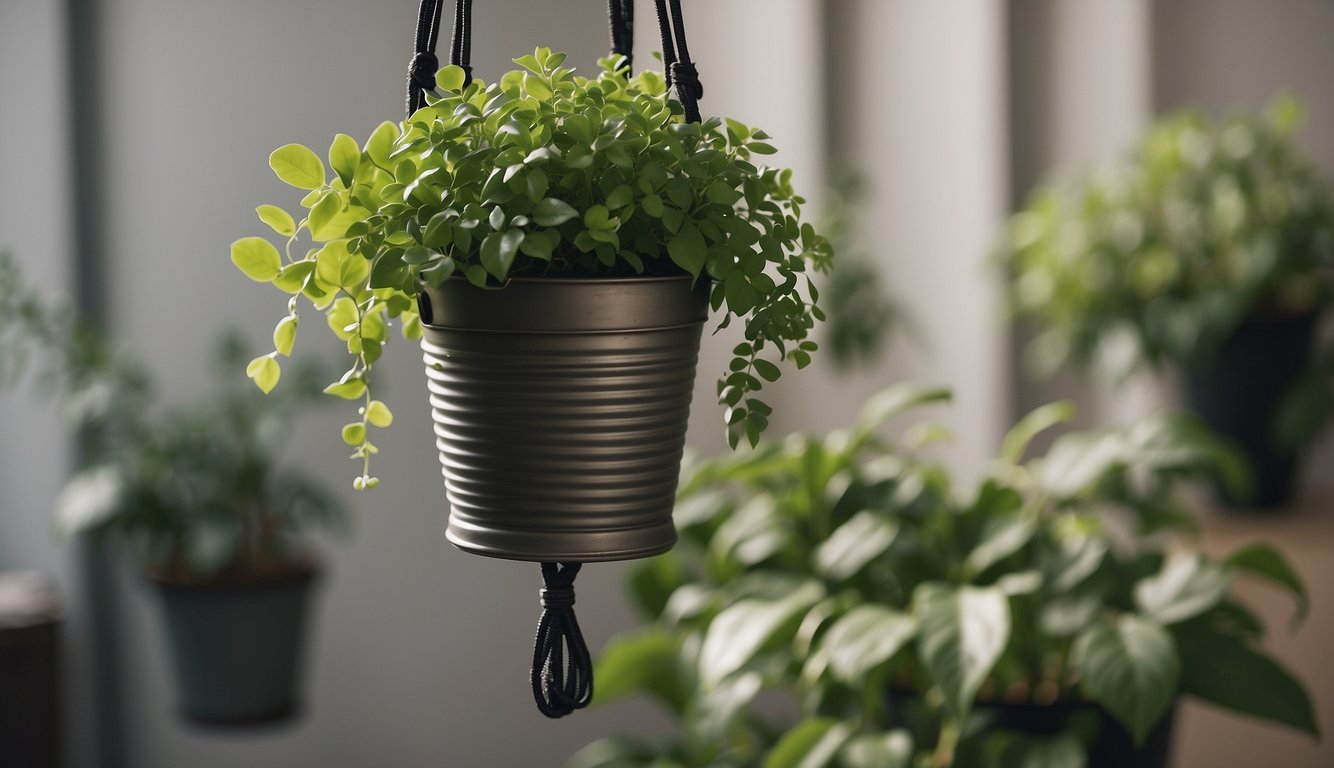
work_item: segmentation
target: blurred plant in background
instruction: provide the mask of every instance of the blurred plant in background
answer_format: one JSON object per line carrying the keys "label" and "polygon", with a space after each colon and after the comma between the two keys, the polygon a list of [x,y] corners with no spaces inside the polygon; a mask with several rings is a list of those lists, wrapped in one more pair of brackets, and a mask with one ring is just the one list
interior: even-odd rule
{"label": "blurred plant in background", "polygon": [[37,389],[60,398],[64,415],[82,435],[82,467],[57,498],[54,511],[58,531],[69,536],[84,533],[117,539],[144,568],[158,576],[183,581],[256,579],[296,565],[307,557],[298,536],[311,526],[340,526],[341,506],[318,482],[276,466],[276,453],[289,434],[298,405],[321,396],[321,374],[316,366],[301,367],[292,377],[296,383],[279,396],[266,398],[237,373],[249,354],[237,334],[224,334],[217,343],[218,378],[227,383],[210,395],[175,408],[163,406],[143,365],[114,348],[100,332],[82,325],[69,309],[48,304],[24,286],[13,258],[0,253],[0,383],[18,384],[27,368],[36,368]]}
{"label": "blurred plant in background", "polygon": [[889,295],[878,269],[866,252],[858,234],[857,215],[866,192],[864,182],[852,168],[845,165],[833,172],[833,180],[827,189],[820,231],[824,232],[838,258],[829,275],[823,292],[827,302],[824,346],[838,369],[845,372],[860,366],[870,365],[883,357],[892,334],[900,330],[913,331],[900,305]]}
{"label": "blurred plant in background", "polygon": [[[1011,301],[1017,315],[1034,318],[1040,330],[1029,351],[1036,368],[1049,372],[1069,362],[1090,367],[1103,382],[1118,383],[1138,367],[1174,363],[1190,369],[1206,365],[1246,321],[1317,315],[1334,296],[1334,217],[1328,183],[1294,140],[1303,112],[1296,100],[1286,97],[1275,100],[1263,117],[1239,116],[1215,123],[1194,110],[1174,114],[1153,125],[1126,161],[1110,170],[1039,188],[1008,224],[998,260],[1012,274]],[[1285,444],[1296,445],[1312,438],[1334,412],[1334,347],[1321,352],[1301,383],[1291,390],[1278,424]]]}
{"label": "blurred plant in background", "polygon": [[[662,744],[623,735],[593,743],[572,758],[570,768],[706,766],[845,766],[849,768],[1117,765],[1142,742],[1165,751],[1173,703],[1183,693],[1253,716],[1316,732],[1310,700],[1302,685],[1258,648],[1264,629],[1251,610],[1228,594],[1238,574],[1256,575],[1290,591],[1305,614],[1307,592],[1281,554],[1265,544],[1245,546],[1223,561],[1204,556],[1191,543],[1193,520],[1177,499],[1178,481],[1218,476],[1234,486],[1246,483],[1245,467],[1187,416],[1159,415],[1127,428],[1067,433],[1044,456],[1020,463],[1033,436],[1073,415],[1068,402],[1045,406],[1021,421],[1004,440],[999,456],[977,489],[961,489],[943,467],[922,456],[921,447],[948,435],[939,424],[916,422],[897,440],[883,439],[877,428],[898,414],[949,398],[946,391],[898,386],[870,399],[858,424],[823,437],[797,434],[749,453],[696,463],[680,489],[676,520],[682,536],[676,550],[638,565],[628,579],[634,600],[654,623],[613,639],[599,658],[597,704],[639,692],[654,698],[680,723],[679,733]],[[1050,710],[1040,734],[1022,728],[1009,709]]]}

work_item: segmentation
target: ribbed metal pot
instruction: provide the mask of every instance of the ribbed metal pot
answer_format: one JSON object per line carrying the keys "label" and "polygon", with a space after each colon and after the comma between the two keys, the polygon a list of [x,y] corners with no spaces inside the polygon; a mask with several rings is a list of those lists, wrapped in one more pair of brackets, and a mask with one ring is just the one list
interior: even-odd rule
{"label": "ribbed metal pot", "polygon": [[419,302],[424,330],[423,348],[435,430],[450,508],[447,536],[454,545],[476,554],[526,561],[607,561],[647,557],[670,549],[677,539],[671,517],[691,399],[702,326],[708,314],[708,283],[692,286],[689,277],[514,279],[501,289],[479,289],[460,279],[447,280],[439,289],[424,288]]}

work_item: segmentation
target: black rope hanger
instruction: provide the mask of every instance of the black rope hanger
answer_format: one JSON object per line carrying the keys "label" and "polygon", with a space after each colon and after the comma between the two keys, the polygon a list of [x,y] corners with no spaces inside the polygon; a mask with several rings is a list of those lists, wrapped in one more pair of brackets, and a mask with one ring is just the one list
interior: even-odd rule
{"label": "black rope hanger", "polygon": [[[545,587],[539,592],[542,608],[536,634],[530,680],[537,708],[549,718],[560,718],[589,705],[593,695],[593,662],[574,613],[574,580],[583,564],[543,562],[541,568]],[[665,76],[669,89],[674,86],[688,122],[702,122],[697,104],[704,92],[687,46],[679,0],[655,0],[662,42]],[[408,117],[425,105],[425,92],[434,90],[439,64],[435,54],[444,0],[421,0],[415,35],[414,54],[408,67],[406,109]],[[632,71],[634,0],[608,0],[609,26],[612,53],[624,56],[627,71]],[[455,15],[449,63],[464,69],[465,85],[472,81],[471,52],[472,0],[455,0]]]}

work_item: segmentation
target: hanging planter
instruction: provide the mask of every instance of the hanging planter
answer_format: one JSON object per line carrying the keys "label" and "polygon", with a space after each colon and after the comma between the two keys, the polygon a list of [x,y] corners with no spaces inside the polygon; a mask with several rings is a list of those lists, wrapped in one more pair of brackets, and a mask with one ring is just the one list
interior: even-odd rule
{"label": "hanging planter", "polygon": [[504,290],[482,291],[456,278],[420,294],[428,384],[450,505],[448,540],[463,549],[482,555],[533,561],[604,561],[646,557],[668,550],[677,540],[671,517],[690,404],[701,328],[708,312],[707,293],[685,276],[658,278],[610,278],[571,280],[516,279]]}
{"label": "hanging planter", "polygon": [[828,243],[800,220],[803,199],[794,194],[789,171],[758,166],[755,159],[774,152],[767,135],[733,120],[701,120],[696,101],[703,93],[687,50],[679,1],[656,2],[667,74],[631,73],[632,2],[610,2],[613,50],[596,78],[577,77],[562,55],[540,47],[492,85],[471,78],[471,2],[457,2],[450,65],[436,71],[435,46],[442,2],[423,1],[408,83],[408,119],[383,124],[362,145],[340,133],[329,148],[328,163],[307,147],[290,144],[273,152],[269,163],[280,179],[307,192],[299,218],[271,205],[259,206],[259,217],[287,239],[286,258],[264,238],[243,238],[232,245],[232,260],[246,275],[289,293],[288,313],[274,331],[275,351],[250,362],[248,374],[267,392],[279,382],[279,357],[291,354],[299,318],[298,297],[309,299],[348,348],[353,364],[326,392],[358,403],[360,416],[341,433],[362,466],[356,489],[378,486],[370,471],[373,429],[392,423],[390,408],[373,396],[371,371],[395,322],[405,337],[422,339],[435,428],[450,506],[449,539],[465,551],[542,563],[546,584],[532,679],[539,707],[550,716],[568,714],[591,698],[591,668],[571,610],[578,563],[650,556],[673,546],[671,516],[701,330],[710,308],[722,312],[720,327],[740,318],[746,331],[717,387],[731,445],[758,440],[772,410],[756,395],[784,361],[804,368],[816,346],[807,335],[821,315],[810,273],[828,267]]}

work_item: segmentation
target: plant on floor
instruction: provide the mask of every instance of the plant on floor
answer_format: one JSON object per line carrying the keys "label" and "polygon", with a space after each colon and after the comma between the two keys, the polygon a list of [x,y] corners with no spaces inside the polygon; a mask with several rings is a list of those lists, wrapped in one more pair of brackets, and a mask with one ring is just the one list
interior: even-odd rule
{"label": "plant on floor", "polygon": [[747,331],[718,386],[732,444],[756,441],[772,410],[755,393],[780,375],[779,361],[805,367],[816,345],[807,335],[822,315],[808,269],[825,270],[831,256],[826,241],[800,219],[803,200],[793,192],[790,171],[757,166],[752,158],[774,152],[766,134],[729,119],[687,124],[660,74],[646,71],[629,78],[624,58],[605,59],[598,77],[584,78],[563,65],[566,56],[543,48],[515,60],[520,67],[491,84],[467,79],[462,68],[447,65],[435,77],[441,94],[400,124],[382,123],[362,146],[345,134],[335,136],[325,161],[306,146],[286,145],[271,154],[270,165],[281,180],[307,192],[297,217],[272,204],[256,209],[262,220],[287,239],[286,258],[265,238],[245,237],[232,245],[232,260],[249,277],[289,293],[288,314],[274,330],[275,352],[252,360],[247,371],[261,389],[271,391],[280,377],[278,357],[291,354],[299,320],[298,297],[303,295],[322,311],[335,335],[346,342],[353,364],[326,392],[361,403],[361,419],[345,426],[342,435],[364,467],[356,488],[376,486],[367,464],[376,450],[369,428],[388,426],[392,413],[371,394],[371,371],[396,320],[405,338],[421,336],[417,299],[423,285],[437,286],[456,275],[481,289],[520,276],[582,277],[685,274],[712,282],[712,306],[727,309],[720,327],[739,316]]}
{"label": "plant on floor", "polygon": [[[998,258],[1012,276],[1011,302],[1017,315],[1032,318],[1040,331],[1029,350],[1037,367],[1048,371],[1069,362],[1092,367],[1104,381],[1119,381],[1139,366],[1176,364],[1190,369],[1210,362],[1245,322],[1320,313],[1334,296],[1334,210],[1327,181],[1295,140],[1302,110],[1292,98],[1280,98],[1263,117],[1242,116],[1215,123],[1194,110],[1171,115],[1153,125],[1126,161],[1104,172],[1087,174],[1074,183],[1041,186],[1008,224]],[[1289,397],[1275,428],[1285,443],[1295,446],[1312,438],[1334,412],[1334,348],[1324,353]]]}
{"label": "plant on floor", "polygon": [[[590,744],[571,760],[570,766],[893,766],[1087,765],[1086,751],[1107,728],[1094,706],[1043,737],[993,725],[1003,706],[1094,702],[1142,743],[1183,693],[1234,711],[1316,733],[1310,699],[1301,684],[1258,648],[1264,629],[1252,611],[1228,593],[1234,577],[1259,577],[1292,593],[1303,616],[1308,598],[1300,580],[1276,549],[1252,544],[1219,561],[1191,546],[1192,521],[1174,495],[1180,480],[1218,474],[1235,484],[1246,480],[1238,460],[1187,418],[1162,414],[1127,428],[1062,434],[1043,457],[1022,461],[1031,437],[1072,415],[1066,402],[1040,408],[1013,428],[976,491],[962,492],[945,468],[923,457],[923,446],[948,434],[930,421],[912,425],[898,441],[882,438],[877,429],[889,418],[948,397],[948,392],[899,386],[869,400],[860,423],[822,438],[801,433],[742,455],[701,462],[688,470],[676,516],[684,538],[675,551],[643,563],[628,577],[631,593],[654,623],[614,639],[600,656],[598,703],[639,692],[655,698],[680,722],[680,733],[664,745],[622,735]],[[792,710],[762,704],[778,692],[788,694],[800,714],[795,720],[762,714]]]}

